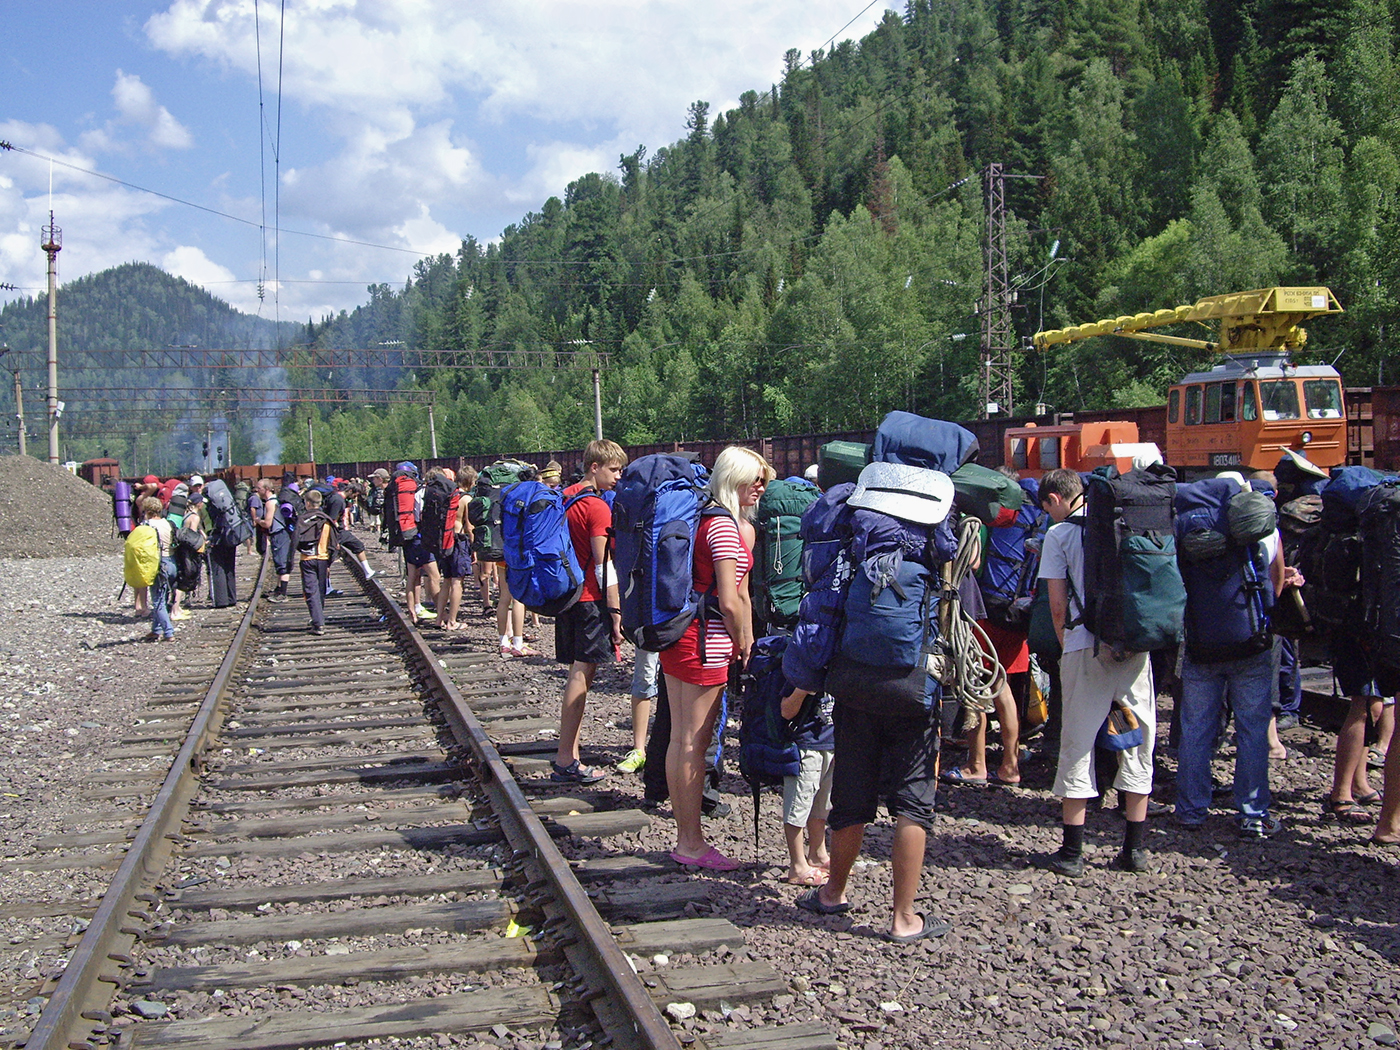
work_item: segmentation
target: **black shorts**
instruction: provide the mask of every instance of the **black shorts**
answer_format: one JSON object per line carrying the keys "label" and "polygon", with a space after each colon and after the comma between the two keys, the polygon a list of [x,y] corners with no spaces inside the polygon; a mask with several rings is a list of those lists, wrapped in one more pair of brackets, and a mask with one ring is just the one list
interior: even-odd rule
{"label": "black shorts", "polygon": [[350,529],[338,529],[340,547],[357,556],[365,552],[365,543]]}
{"label": "black shorts", "polygon": [[465,578],[471,575],[473,566],[472,556],[466,544],[459,542],[454,544],[452,550],[445,554],[437,556],[437,563],[442,576],[449,578]]}
{"label": "black shorts", "polygon": [[1359,639],[1334,636],[1330,644],[1330,652],[1333,669],[1339,691],[1346,696],[1351,697],[1371,695],[1385,697],[1393,697],[1400,692],[1400,670],[1386,666],[1375,660],[1369,649]]}
{"label": "black shorts", "polygon": [[420,535],[404,543],[403,548],[405,558],[408,564],[418,567],[422,567],[434,563],[435,556],[424,544]]}
{"label": "black shorts", "polygon": [[900,815],[927,829],[932,829],[937,782],[937,760],[940,736],[938,710],[910,719],[871,714],[837,701],[833,714],[835,742],[831,808],[827,824],[834,830],[875,821],[882,797],[892,817]]}
{"label": "black shorts", "polygon": [[596,665],[614,663],[615,653],[612,641],[611,617],[602,601],[580,601],[555,618],[556,661],[568,664],[580,662]]}

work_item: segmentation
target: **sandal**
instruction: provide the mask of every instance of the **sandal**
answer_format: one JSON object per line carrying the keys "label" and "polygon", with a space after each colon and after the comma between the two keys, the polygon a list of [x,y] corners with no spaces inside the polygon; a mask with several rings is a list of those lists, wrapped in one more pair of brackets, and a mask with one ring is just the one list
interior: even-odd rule
{"label": "sandal", "polygon": [[959,766],[940,773],[939,778],[944,784],[961,785],[980,788],[988,787],[988,780],[984,777],[973,777],[965,774]]}
{"label": "sandal", "polygon": [[795,903],[798,908],[820,915],[831,916],[850,912],[851,906],[850,902],[842,902],[835,904],[828,904],[822,901],[820,897],[821,887],[813,887],[796,898]]}
{"label": "sandal", "polygon": [[1355,801],[1351,800],[1334,800],[1329,797],[1322,803],[1322,818],[1327,819],[1332,819],[1342,823],[1368,823],[1371,817],[1360,812]]}
{"label": "sandal", "polygon": [[789,876],[785,881],[791,885],[797,886],[818,887],[825,884],[828,880],[828,873],[819,868],[814,868],[804,876],[795,879]]}
{"label": "sandal", "polygon": [[1365,795],[1356,796],[1354,800],[1358,805],[1365,806],[1372,806],[1379,805],[1382,800],[1382,794],[1380,790],[1375,790]]}
{"label": "sandal", "polygon": [[567,766],[561,766],[555,762],[551,762],[551,781],[558,782],[581,784],[592,784],[604,779],[606,775],[604,771],[583,766],[577,758]]}

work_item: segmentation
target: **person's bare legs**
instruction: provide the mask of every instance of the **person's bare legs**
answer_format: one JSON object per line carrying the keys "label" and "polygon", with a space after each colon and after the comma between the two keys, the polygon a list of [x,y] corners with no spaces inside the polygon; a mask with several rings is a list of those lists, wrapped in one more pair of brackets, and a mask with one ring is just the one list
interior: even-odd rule
{"label": "person's bare legs", "polygon": [[1395,705],[1381,703],[1379,713],[1373,712],[1372,716],[1377,728],[1377,742],[1376,746],[1382,755],[1388,755],[1389,749],[1395,726]]}
{"label": "person's bare legs", "polygon": [[1020,782],[1019,761],[1019,718],[1015,699],[1009,685],[1004,682],[1001,689],[994,701],[994,706],[999,725],[1002,744],[1002,758],[997,773],[998,778],[1005,783],[1015,784]]}
{"label": "person's bare legs", "polygon": [[892,848],[893,906],[890,932],[895,936],[907,936],[923,930],[923,919],[913,908],[922,872],[927,833],[923,827],[901,814],[897,819]]}
{"label": "person's bare legs", "polygon": [[449,629],[456,629],[463,590],[463,580],[459,577],[447,577],[445,581],[446,599],[446,614],[443,626]]}
{"label": "person's bare legs", "polygon": [[813,816],[809,818],[806,828],[807,836],[807,860],[811,866],[825,870],[829,868],[831,861],[826,842],[826,818]]}
{"label": "person's bare legs", "polygon": [[974,726],[965,736],[967,755],[966,760],[960,770],[963,778],[973,780],[985,780],[987,775],[986,754],[987,716],[983,713],[978,713]]}
{"label": "person's bare legs", "polygon": [[435,561],[431,561],[422,567],[420,579],[423,590],[423,600],[425,604],[431,603],[440,618],[445,612],[445,597],[442,593],[440,573]]}
{"label": "person's bare legs", "polygon": [[1287,759],[1288,752],[1279,735],[1277,725],[1277,716],[1271,716],[1266,729],[1266,737],[1269,749],[1269,759],[1275,761],[1283,761]]}
{"label": "person's bare legs", "polygon": [[1329,799],[1335,805],[1353,802],[1356,794],[1368,795],[1371,790],[1366,769],[1367,751],[1365,741],[1367,721],[1372,698],[1363,695],[1351,697],[1347,714],[1337,736],[1333,783]]}
{"label": "person's bare legs", "polygon": [[650,716],[651,698],[632,696],[631,701],[633,737],[633,749],[645,752],[647,740],[648,724]]}
{"label": "person's bare legs", "polygon": [[851,870],[860,853],[866,825],[862,823],[848,826],[832,831],[830,838],[831,859],[828,880],[818,891],[818,900],[825,905],[832,906],[846,902],[846,891]]}
{"label": "person's bare legs", "polygon": [[815,885],[825,880],[825,874],[822,869],[812,864],[808,856],[809,850],[804,838],[805,828],[800,825],[793,825],[785,822],[783,828],[790,860],[787,882],[797,885]]}
{"label": "person's bare legs", "polygon": [[666,760],[666,774],[672,808],[677,827],[677,854],[695,859],[706,854],[710,847],[704,837],[701,821],[702,793],[705,781],[705,755],[710,743],[719,709],[719,699],[724,685],[702,686],[683,682],[667,674],[667,683],[671,714],[671,737]]}
{"label": "person's bare legs", "polygon": [[579,740],[588,691],[592,684],[596,671],[596,664],[576,661],[571,664],[562,698],[559,738],[556,761],[560,767],[568,767],[579,758]]}
{"label": "person's bare legs", "polygon": [[1388,845],[1400,844],[1400,745],[1396,745],[1396,737],[1392,735],[1390,746],[1387,751],[1384,772],[1382,806],[1377,826],[1371,837],[1373,842]]}
{"label": "person's bare legs", "polygon": [[496,611],[497,633],[500,638],[505,638],[507,645],[512,634],[510,621],[512,611],[510,593],[506,575],[501,566],[495,565],[494,569],[497,579],[497,604]]}

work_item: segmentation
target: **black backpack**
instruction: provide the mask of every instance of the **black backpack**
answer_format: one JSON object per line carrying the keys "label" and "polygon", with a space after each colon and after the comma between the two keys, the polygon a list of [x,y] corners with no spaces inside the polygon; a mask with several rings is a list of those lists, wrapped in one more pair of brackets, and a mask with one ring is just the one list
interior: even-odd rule
{"label": "black backpack", "polygon": [[436,475],[429,478],[424,485],[423,504],[419,527],[419,534],[426,549],[436,555],[443,554],[443,540],[448,515],[456,485],[444,475]]}
{"label": "black backpack", "polygon": [[503,461],[487,467],[481,473],[468,507],[468,519],[473,528],[472,553],[481,560],[489,562],[504,562],[502,527],[502,496],[505,489],[518,482],[525,465],[517,462]]}
{"label": "black backpack", "polygon": [[329,534],[326,540],[328,558],[333,558],[340,548],[339,531],[329,517],[321,509],[306,509],[299,517],[294,534],[295,549],[299,555],[308,556],[316,553],[325,533],[325,527],[329,526]]}
{"label": "black backpack", "polygon": [[1119,475],[1114,467],[1100,467],[1089,476],[1085,493],[1084,538],[1084,595],[1072,595],[1071,605],[1081,610],[1066,626],[1085,625],[1096,636],[1097,644],[1109,647],[1116,655],[1176,647],[1181,636],[1186,596],[1177,562],[1174,529],[1175,476],[1170,467],[1158,464]]}
{"label": "black backpack", "polygon": [[206,543],[206,537],[202,532],[182,525],[175,533],[172,544],[172,556],[176,566],[175,588],[188,593],[196,592],[199,587]]}
{"label": "black backpack", "polygon": [[209,542],[222,547],[238,547],[253,536],[253,526],[248,516],[245,505],[240,504],[224,481],[220,479],[214,479],[205,486],[204,493],[214,531]]}
{"label": "black backpack", "polygon": [[1320,495],[1321,507],[1317,522],[1300,537],[1297,552],[1297,565],[1305,579],[1301,596],[1310,616],[1320,630],[1355,636],[1362,623],[1362,584],[1363,543],[1359,518],[1360,507],[1367,496],[1382,481],[1383,475],[1364,467],[1344,467],[1336,469]]}
{"label": "black backpack", "polygon": [[288,529],[293,529],[305,506],[302,494],[288,485],[283,485],[277,494],[278,512]]}
{"label": "black backpack", "polygon": [[1361,499],[1359,516],[1362,557],[1361,588],[1362,625],[1377,661],[1387,668],[1400,670],[1400,479],[1390,479],[1373,488]]}

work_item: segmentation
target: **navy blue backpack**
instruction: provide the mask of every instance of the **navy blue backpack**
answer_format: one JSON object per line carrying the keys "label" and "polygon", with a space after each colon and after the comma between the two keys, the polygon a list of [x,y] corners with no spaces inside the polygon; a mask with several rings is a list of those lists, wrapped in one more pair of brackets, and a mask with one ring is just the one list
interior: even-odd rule
{"label": "navy blue backpack", "polygon": [[1019,485],[1027,495],[1027,501],[1017,510],[1014,523],[1004,527],[989,528],[979,579],[988,619],[994,624],[1010,630],[1028,631],[1030,612],[1036,593],[1041,549],[1049,521],[1048,516],[1038,507],[1038,481],[1024,478]]}
{"label": "navy blue backpack", "polygon": [[613,507],[614,561],[617,567],[623,632],[638,648],[660,653],[678,641],[698,613],[713,600],[711,595],[696,595],[693,586],[693,556],[696,535],[702,516],[729,512],[707,502],[708,473],[692,454],[653,454],[636,459],[625,468],[616,486]]}
{"label": "navy blue backpack", "polygon": [[1175,528],[1181,573],[1186,593],[1184,622],[1186,651],[1196,663],[1213,663],[1245,658],[1268,650],[1272,646],[1271,613],[1275,602],[1269,566],[1259,542],[1242,543],[1232,538],[1228,512],[1231,500],[1241,492],[1238,482],[1230,478],[1212,478],[1177,486],[1175,498]]}
{"label": "navy blue backpack", "polygon": [[850,528],[851,510],[846,504],[856,485],[848,482],[831,487],[804,512],[799,533],[802,543],[802,577],[805,590],[799,606],[798,620],[783,657],[784,673],[793,684],[813,694],[823,692],[827,667],[836,651],[845,612],[846,597],[851,575],[846,549],[851,539]]}
{"label": "navy blue backpack", "polygon": [[756,845],[758,832],[759,795],[762,787],[782,784],[784,777],[799,774],[801,757],[791,731],[791,724],[780,715],[781,700],[794,689],[784,675],[784,655],[789,647],[789,639],[781,634],[762,638],[755,642],[747,666],[739,677],[741,720],[739,734],[739,768],[753,792]]}
{"label": "navy blue backpack", "polygon": [[565,513],[568,507],[582,498],[597,498],[593,491],[580,492],[565,502],[559,492],[540,482],[531,480],[517,483],[503,490],[500,500],[503,550],[511,596],[532,611],[547,616],[556,616],[573,606],[580,598],[584,584],[583,574],[571,538]]}
{"label": "navy blue backpack", "polygon": [[976,458],[979,448],[976,436],[958,424],[919,416],[906,411],[892,411],[883,419],[876,432],[872,455],[875,462],[898,463],[941,471],[951,476],[960,467]]}

